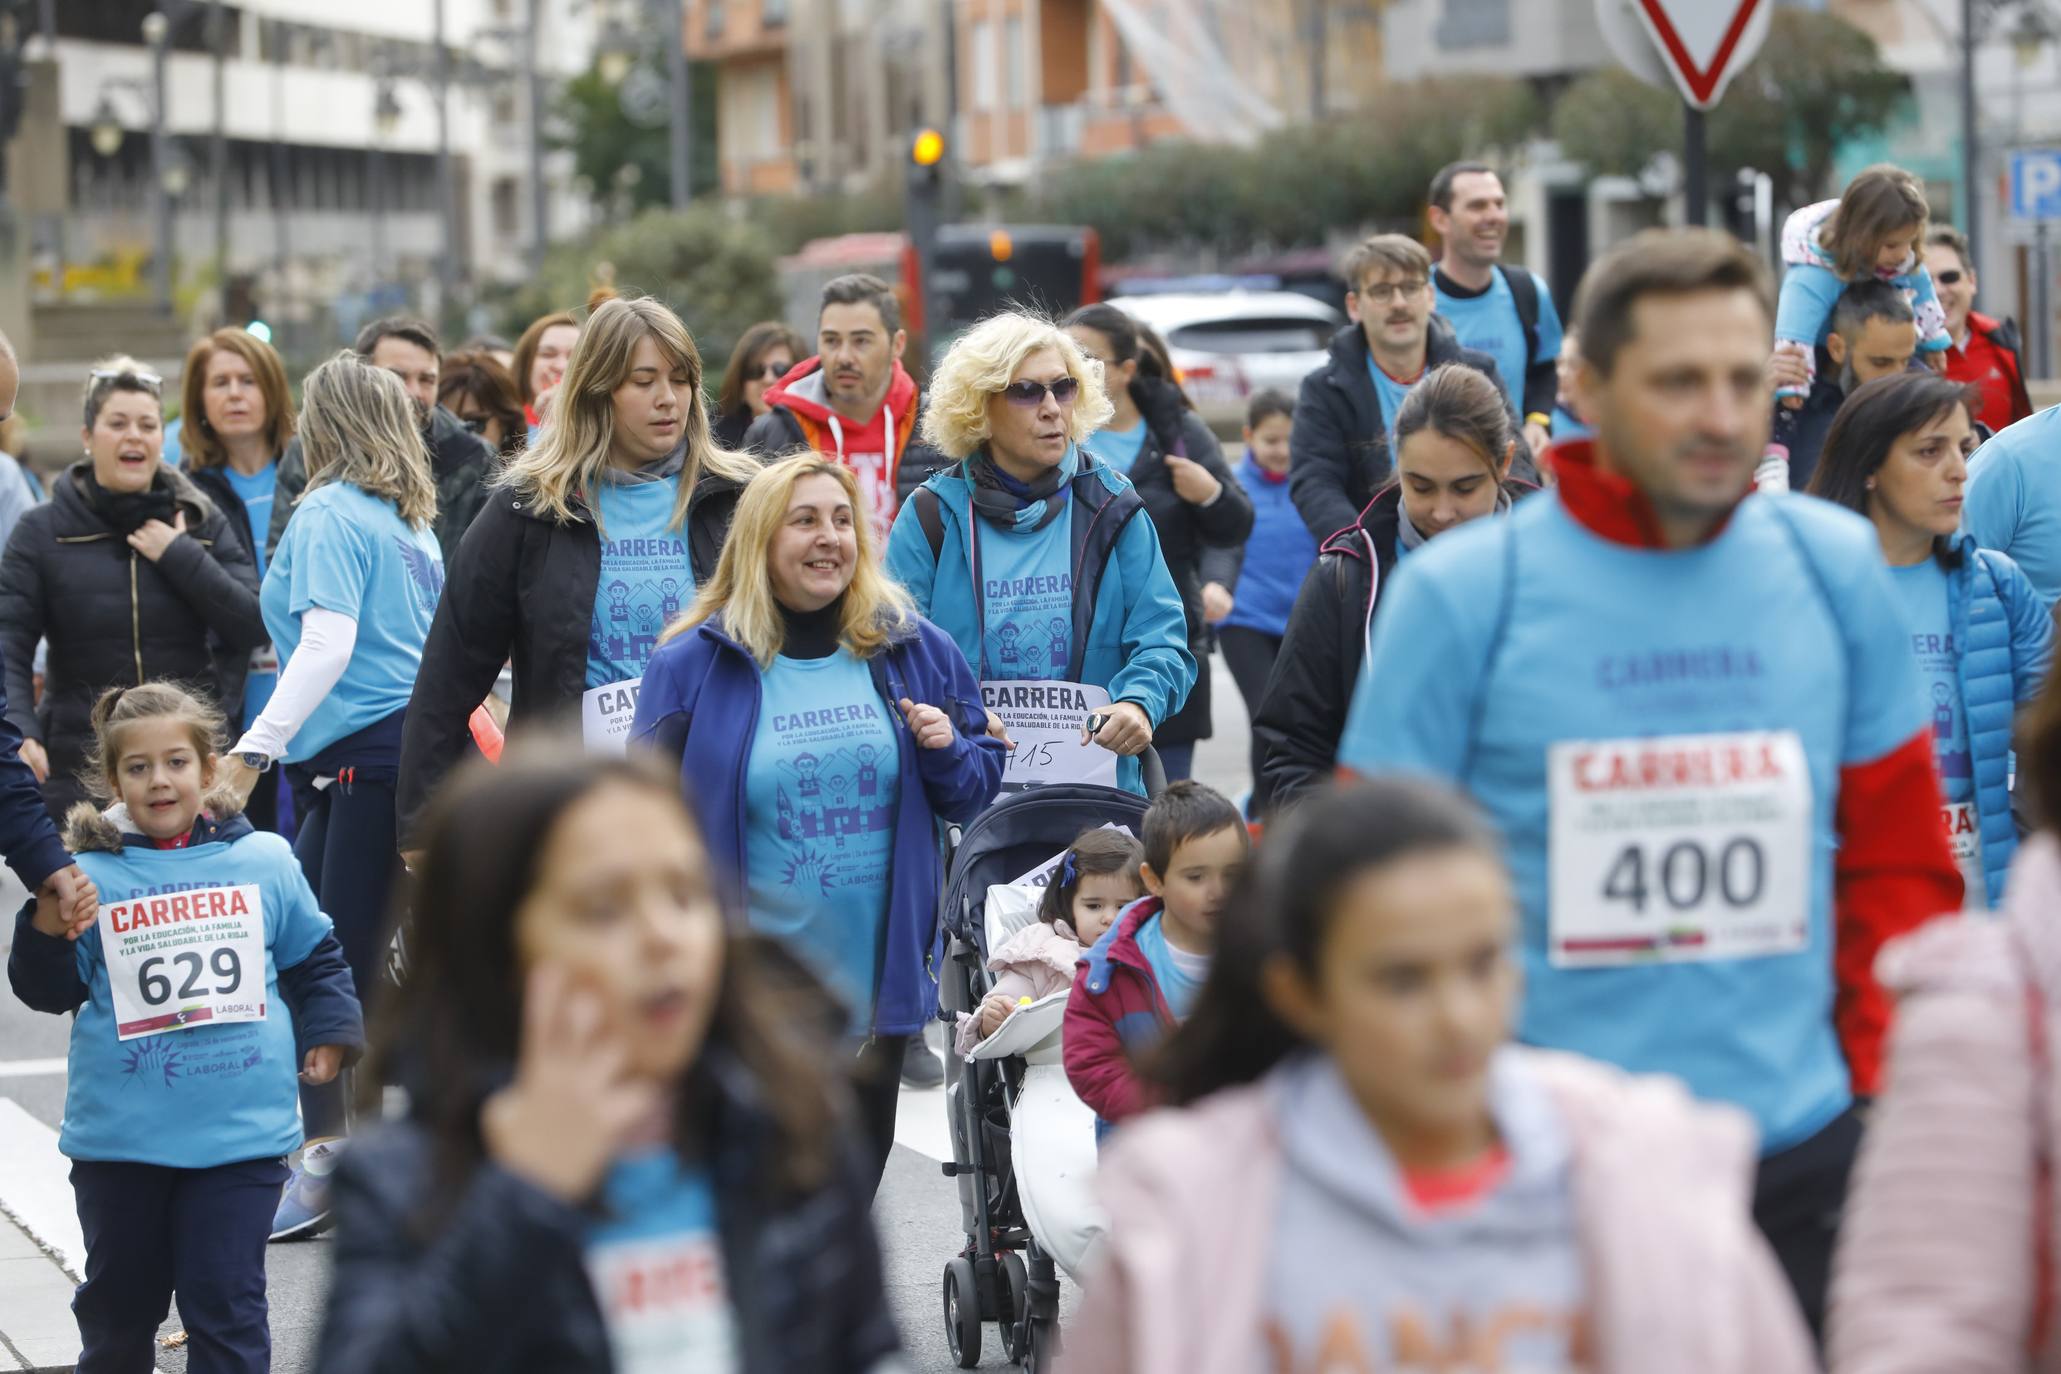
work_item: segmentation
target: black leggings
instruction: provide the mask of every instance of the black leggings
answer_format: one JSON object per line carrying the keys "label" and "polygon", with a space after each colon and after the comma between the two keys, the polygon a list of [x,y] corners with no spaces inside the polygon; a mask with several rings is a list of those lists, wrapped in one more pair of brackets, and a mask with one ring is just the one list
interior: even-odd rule
{"label": "black leggings", "polygon": [[1752,1213],[1788,1279],[1814,1337],[1821,1343],[1834,1251],[1854,1159],[1863,1133],[1860,1114],[1850,1109],[1815,1135],[1759,1161]]}
{"label": "black leggings", "polygon": [[858,1109],[862,1149],[866,1151],[866,1163],[871,1170],[869,1199],[877,1190],[895,1141],[895,1130],[903,1062],[913,1036],[876,1036],[865,1046],[851,1066],[851,1082]]}
{"label": "black leggings", "polygon": [[[378,781],[344,777],[319,790],[303,782],[295,787],[295,804],[300,822],[294,850],[324,913],[329,916],[352,973],[357,994],[369,1017],[384,985],[383,941],[388,907],[397,866],[395,783],[385,776]],[[322,1087],[300,1087],[305,1135],[311,1140],[343,1134],[345,1127],[345,1082],[341,1077]]]}
{"label": "black leggings", "polygon": [[[1245,705],[1249,726],[1256,720],[1268,679],[1284,639],[1246,626],[1224,626],[1217,629],[1219,645]],[[1250,745],[1250,764],[1254,794],[1259,795],[1262,755],[1258,739],[1254,733]]]}

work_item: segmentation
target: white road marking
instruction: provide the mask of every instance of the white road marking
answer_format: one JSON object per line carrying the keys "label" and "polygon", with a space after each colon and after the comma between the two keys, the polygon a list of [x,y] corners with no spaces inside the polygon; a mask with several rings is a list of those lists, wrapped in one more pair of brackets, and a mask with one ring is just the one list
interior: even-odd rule
{"label": "white road marking", "polygon": [[59,1153],[57,1132],[28,1113],[12,1099],[0,1098],[0,1193],[0,1208],[42,1247],[51,1253],[75,1281],[82,1279],[85,1249],[69,1179],[69,1161]]}
{"label": "white road marking", "polygon": [[944,1162],[952,1158],[951,1141],[946,1113],[946,1097],[944,1088],[914,1089],[904,1087],[900,1093],[896,1117],[896,1142],[933,1160]]}
{"label": "white road marking", "polygon": [[0,1078],[48,1076],[63,1076],[67,1071],[67,1060],[63,1058],[47,1058],[9,1061],[0,1061]]}

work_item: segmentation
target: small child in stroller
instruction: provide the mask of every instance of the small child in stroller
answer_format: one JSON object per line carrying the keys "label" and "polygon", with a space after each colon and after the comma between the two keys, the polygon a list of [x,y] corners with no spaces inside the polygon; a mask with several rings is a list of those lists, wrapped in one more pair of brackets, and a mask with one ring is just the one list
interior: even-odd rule
{"label": "small child in stroller", "polygon": [[1105,828],[1086,830],[1070,845],[1040,903],[1037,922],[1018,932],[992,954],[987,967],[999,977],[977,1009],[957,1022],[956,1049],[963,1056],[999,1028],[1022,999],[1038,1000],[1071,985],[1081,953],[1102,937],[1124,907],[1145,894],[1140,869],[1143,854],[1138,842],[1121,829]]}

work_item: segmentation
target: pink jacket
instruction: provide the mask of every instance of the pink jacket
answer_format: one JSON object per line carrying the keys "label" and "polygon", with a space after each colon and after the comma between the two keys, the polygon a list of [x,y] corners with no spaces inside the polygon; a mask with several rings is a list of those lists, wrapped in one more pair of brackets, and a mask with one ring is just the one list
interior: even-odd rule
{"label": "pink jacket", "polygon": [[[1026,996],[1035,1001],[1070,987],[1083,949],[1067,927],[1057,926],[1038,920],[1016,933],[990,957],[988,968],[999,975],[992,991],[1007,994],[1013,1002]],[[955,1044],[959,1055],[969,1054],[980,1041],[977,1005],[974,1012],[958,1020]]]}
{"label": "pink jacket", "polygon": [[[1594,1062],[1548,1051],[1516,1050],[1564,1111],[1574,1157],[1574,1188],[1590,1288],[1600,1374],[1809,1374],[1817,1368],[1810,1338],[1781,1272],[1749,1216],[1757,1144],[1750,1124],[1733,1108],[1694,1103],[1672,1079],[1632,1076]],[[1282,1155],[1263,1084],[1224,1091],[1188,1109],[1158,1111],[1128,1123],[1102,1157],[1100,1186],[1110,1218],[1101,1270],[1085,1283],[1080,1315],[1068,1332],[1067,1374],[1248,1374],[1271,1367],[1262,1339],[1262,1301]]]}
{"label": "pink jacket", "polygon": [[[1958,1374],[2061,1374],[2061,1354],[2050,1332],[2037,1356],[2030,1348],[2036,1303],[2057,1301],[2050,1272],[2045,1295],[2038,1294],[2038,1163],[2058,1138],[2061,1085],[2052,1058],[2061,1026],[2061,844],[2044,832],[2022,846],[2013,864],[2001,919],[1939,920],[1884,948],[1877,970],[1883,987],[1902,992],[1890,1043],[1886,1089],[1875,1103],[1852,1183],[1836,1264],[1829,1320],[1829,1355],[1838,1374],[1894,1374],[1950,1370]],[[2034,1006],[2045,1022],[2046,1063],[2034,1052]]]}

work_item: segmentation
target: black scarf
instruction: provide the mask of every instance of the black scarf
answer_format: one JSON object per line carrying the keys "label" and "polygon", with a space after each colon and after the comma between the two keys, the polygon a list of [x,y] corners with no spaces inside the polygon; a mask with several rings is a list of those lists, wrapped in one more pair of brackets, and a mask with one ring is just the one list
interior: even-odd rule
{"label": "black scarf", "polygon": [[975,511],[1005,530],[1040,530],[1067,507],[1066,501],[1052,499],[1071,477],[1066,462],[1048,468],[1029,483],[1021,482],[1002,471],[984,449],[968,460],[968,471],[973,484],[972,500]]}
{"label": "black scarf", "polygon": [[169,484],[161,475],[154,475],[151,486],[142,492],[110,492],[97,482],[91,469],[88,465],[81,475],[80,490],[88,506],[120,534],[126,536],[152,520],[173,523],[178,505]]}

